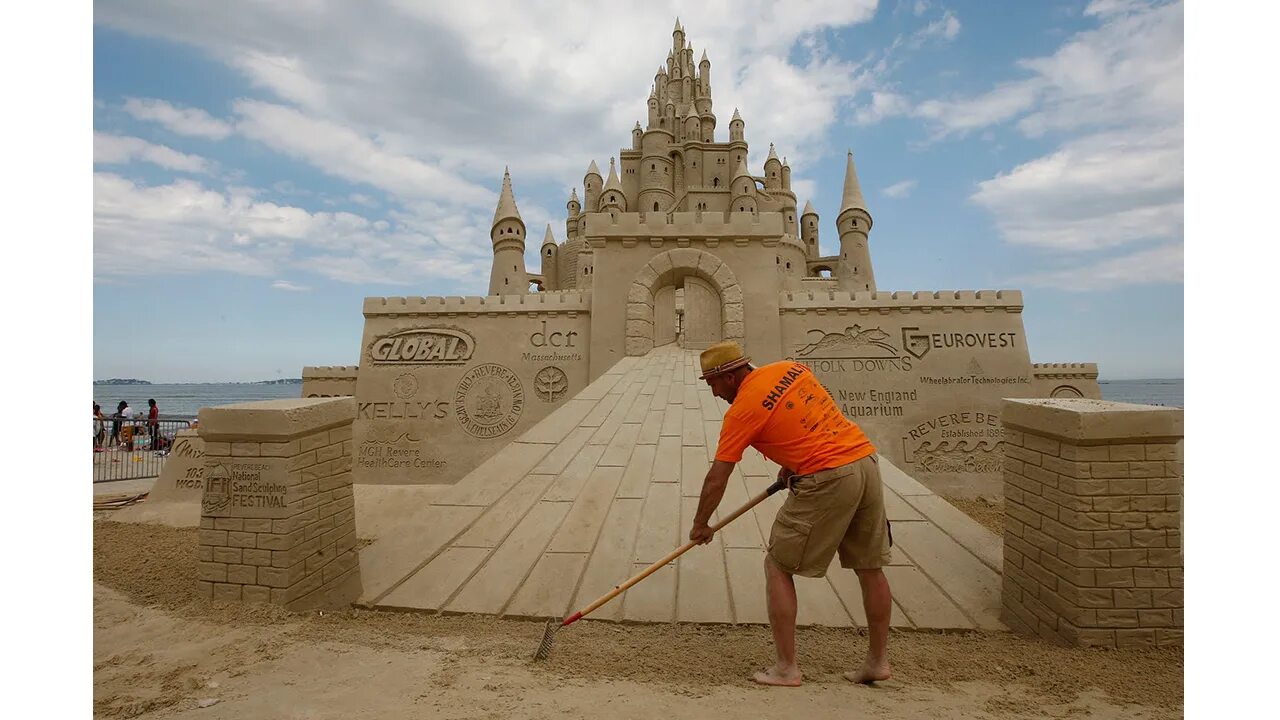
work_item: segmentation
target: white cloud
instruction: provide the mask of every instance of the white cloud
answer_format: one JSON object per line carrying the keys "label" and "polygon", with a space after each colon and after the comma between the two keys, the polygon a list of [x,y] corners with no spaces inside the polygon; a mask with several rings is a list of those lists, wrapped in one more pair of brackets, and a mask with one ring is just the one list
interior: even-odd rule
{"label": "white cloud", "polygon": [[961,24],[957,17],[949,10],[944,13],[943,17],[930,23],[917,33],[917,37],[923,40],[939,38],[949,41],[954,39],[960,32]]}
{"label": "white cloud", "polygon": [[271,288],[294,292],[306,292],[311,289],[307,286],[299,285],[289,281],[283,280],[278,280],[272,283]]}
{"label": "white cloud", "polygon": [[1092,135],[1064,144],[1057,152],[1027,162],[980,184],[971,199],[992,213],[1003,236],[1012,243],[1062,250],[1091,250],[1142,240],[1180,238],[1182,231],[1182,135],[1179,127],[1151,135],[1148,130],[1122,131]]}
{"label": "white cloud", "polygon": [[123,105],[124,111],[136,119],[157,122],[173,132],[184,135],[220,140],[230,135],[232,131],[231,124],[213,117],[203,110],[196,108],[179,108],[164,100],[129,97]]}
{"label": "white cloud", "polygon": [[930,100],[919,103],[911,113],[915,116],[932,121],[937,129],[935,135],[941,137],[985,127],[1017,117],[1034,107],[1039,98],[1042,83],[1038,79],[1001,84],[991,91],[975,98],[959,101]]}
{"label": "white cloud", "polygon": [[138,161],[144,161],[171,170],[193,173],[208,173],[208,163],[204,158],[194,155],[184,154],[166,146],[153,144],[138,138],[94,132],[94,165],[123,165]]}
{"label": "white cloud", "polygon": [[328,174],[354,182],[366,183],[405,198],[426,197],[449,198],[468,205],[496,205],[496,193],[414,157],[387,150],[376,142],[344,126],[311,117],[291,107],[249,100],[235,102],[235,111],[240,118],[237,127],[245,136],[263,143],[283,154],[307,160]]}
{"label": "white cloud", "polygon": [[858,108],[854,114],[854,123],[864,126],[874,124],[889,117],[907,114],[910,110],[910,103],[904,96],[889,91],[876,90],[871,92],[871,103]]}
{"label": "white cloud", "polygon": [[110,280],[160,272],[175,274],[218,271],[270,277],[289,269],[303,269],[345,282],[407,283],[450,280],[488,272],[491,258],[488,242],[455,241],[455,237],[475,237],[489,219],[459,218],[451,209],[413,216],[416,226],[373,220],[347,212],[310,212],[304,209],[255,200],[251,193],[214,191],[188,179],[148,188],[112,173],[94,174],[94,264],[96,277]]}
{"label": "white cloud", "polygon": [[[95,21],[130,32],[159,36],[201,47],[279,98],[302,116],[371,140],[385,153],[417,159],[442,173],[491,187],[507,163],[515,177],[567,187],[578,183],[592,158],[602,165],[624,145],[634,120],[645,120],[645,101],[656,66],[666,60],[674,17],[678,13],[699,60],[703,49],[709,53],[719,138],[724,139],[733,107],[740,107],[755,147],[774,142],[798,164],[822,151],[822,139],[841,105],[865,86],[853,65],[832,62],[815,39],[815,32],[869,21],[876,11],[877,0],[829,0],[799,4],[760,0],[676,9],[642,4],[611,6],[609,23],[592,23],[592,33],[566,33],[564,28],[587,26],[598,14],[598,5],[585,2],[424,3],[401,0],[348,4],[302,3],[241,5],[233,14],[215,6],[153,0],[124,0],[95,6]],[[292,155],[330,170],[334,161],[322,147],[293,142]],[[783,101],[815,113],[799,124],[780,116]],[[772,79],[787,82],[768,91],[751,84]]]}
{"label": "white cloud", "polygon": [[913,179],[902,181],[886,187],[882,192],[885,196],[896,199],[905,198],[912,192],[917,185],[917,181]]}
{"label": "white cloud", "polygon": [[1167,284],[1179,284],[1183,282],[1184,266],[1184,252],[1182,243],[1172,243],[1125,255],[1071,268],[1029,274],[1010,279],[1007,283],[1018,286],[1046,287],[1079,292],[1099,291],[1134,285]]}
{"label": "white cloud", "polygon": [[1124,9],[1095,13],[1103,21],[1099,28],[1076,34],[1049,56],[1022,60],[1017,65],[1033,74],[1026,79],[1002,83],[989,92],[970,98],[923,101],[913,113],[932,122],[937,137],[960,134],[1020,117],[1018,128],[1027,135],[1038,136],[1049,130],[1067,130],[1101,126],[1122,127],[1140,123],[1168,124],[1182,120],[1183,21],[1181,4],[1152,5],[1134,2],[1104,4]]}

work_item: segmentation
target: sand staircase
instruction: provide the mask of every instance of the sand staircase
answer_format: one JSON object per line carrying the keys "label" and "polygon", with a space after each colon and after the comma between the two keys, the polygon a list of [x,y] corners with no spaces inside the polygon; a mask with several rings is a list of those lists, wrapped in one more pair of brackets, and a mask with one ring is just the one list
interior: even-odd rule
{"label": "sand staircase", "polygon": [[[698,378],[697,354],[668,345],[642,356],[625,359],[455,485],[430,492],[428,503],[384,502],[357,521],[358,527],[378,525],[378,539],[361,553],[365,606],[542,618],[559,617],[576,610],[685,541],[725,407]],[[895,598],[893,622],[896,627],[1003,629],[999,620],[1002,550],[1000,539],[881,457],[887,505],[895,542],[893,562],[886,570]],[[770,524],[784,496],[777,494],[724,529],[709,545],[695,548],[591,615],[595,619],[650,622],[766,623],[762,561]],[[797,578],[800,625],[859,626],[866,624],[856,575],[834,565],[824,579]],[[734,509],[772,482],[778,468],[750,448],[735,472],[720,510]]]}

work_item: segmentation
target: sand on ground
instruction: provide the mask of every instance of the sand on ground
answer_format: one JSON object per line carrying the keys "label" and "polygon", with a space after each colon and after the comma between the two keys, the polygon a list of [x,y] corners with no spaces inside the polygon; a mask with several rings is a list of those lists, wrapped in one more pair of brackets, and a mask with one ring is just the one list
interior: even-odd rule
{"label": "sand on ground", "polygon": [[896,678],[873,687],[855,686],[840,678],[866,651],[866,638],[852,629],[802,628],[797,642],[807,685],[796,690],[755,687],[746,678],[771,658],[768,628],[754,626],[638,625],[583,621],[559,633],[548,662],[530,661],[544,630],[542,624],[489,617],[382,612],[363,609],[293,614],[276,607],[206,601],[194,597],[196,530],[113,522],[103,518],[94,522],[94,716],[105,718],[295,718],[348,720],[355,717],[504,718],[602,717],[682,719],[716,717],[926,717],[931,718],[1061,717],[1172,718],[1183,714],[1182,650],[1112,651],[1063,648],[1005,633],[892,632],[890,645]]}

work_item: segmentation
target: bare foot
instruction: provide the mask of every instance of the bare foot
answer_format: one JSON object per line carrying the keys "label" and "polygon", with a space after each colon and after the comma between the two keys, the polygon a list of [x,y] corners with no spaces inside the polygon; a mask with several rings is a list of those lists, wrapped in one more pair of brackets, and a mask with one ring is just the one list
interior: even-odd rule
{"label": "bare foot", "polygon": [[883,661],[879,663],[872,663],[868,661],[857,671],[847,672],[843,674],[846,679],[856,683],[869,684],[879,681],[887,680],[892,677],[891,667],[887,661]]}
{"label": "bare foot", "polygon": [[793,668],[788,671],[780,670],[777,665],[757,672],[753,676],[754,681],[762,685],[797,687],[802,684],[802,675],[797,668]]}

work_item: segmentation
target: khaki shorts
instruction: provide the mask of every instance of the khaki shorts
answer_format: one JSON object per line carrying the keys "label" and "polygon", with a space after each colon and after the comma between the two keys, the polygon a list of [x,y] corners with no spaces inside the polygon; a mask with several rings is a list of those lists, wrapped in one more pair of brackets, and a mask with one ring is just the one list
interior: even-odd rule
{"label": "khaki shorts", "polygon": [[873,455],[843,466],[793,478],[790,492],[776,516],[769,538],[768,554],[778,566],[789,573],[806,577],[823,577],[835,555],[838,551],[842,568],[877,569],[890,563],[890,539],[878,462]]}

